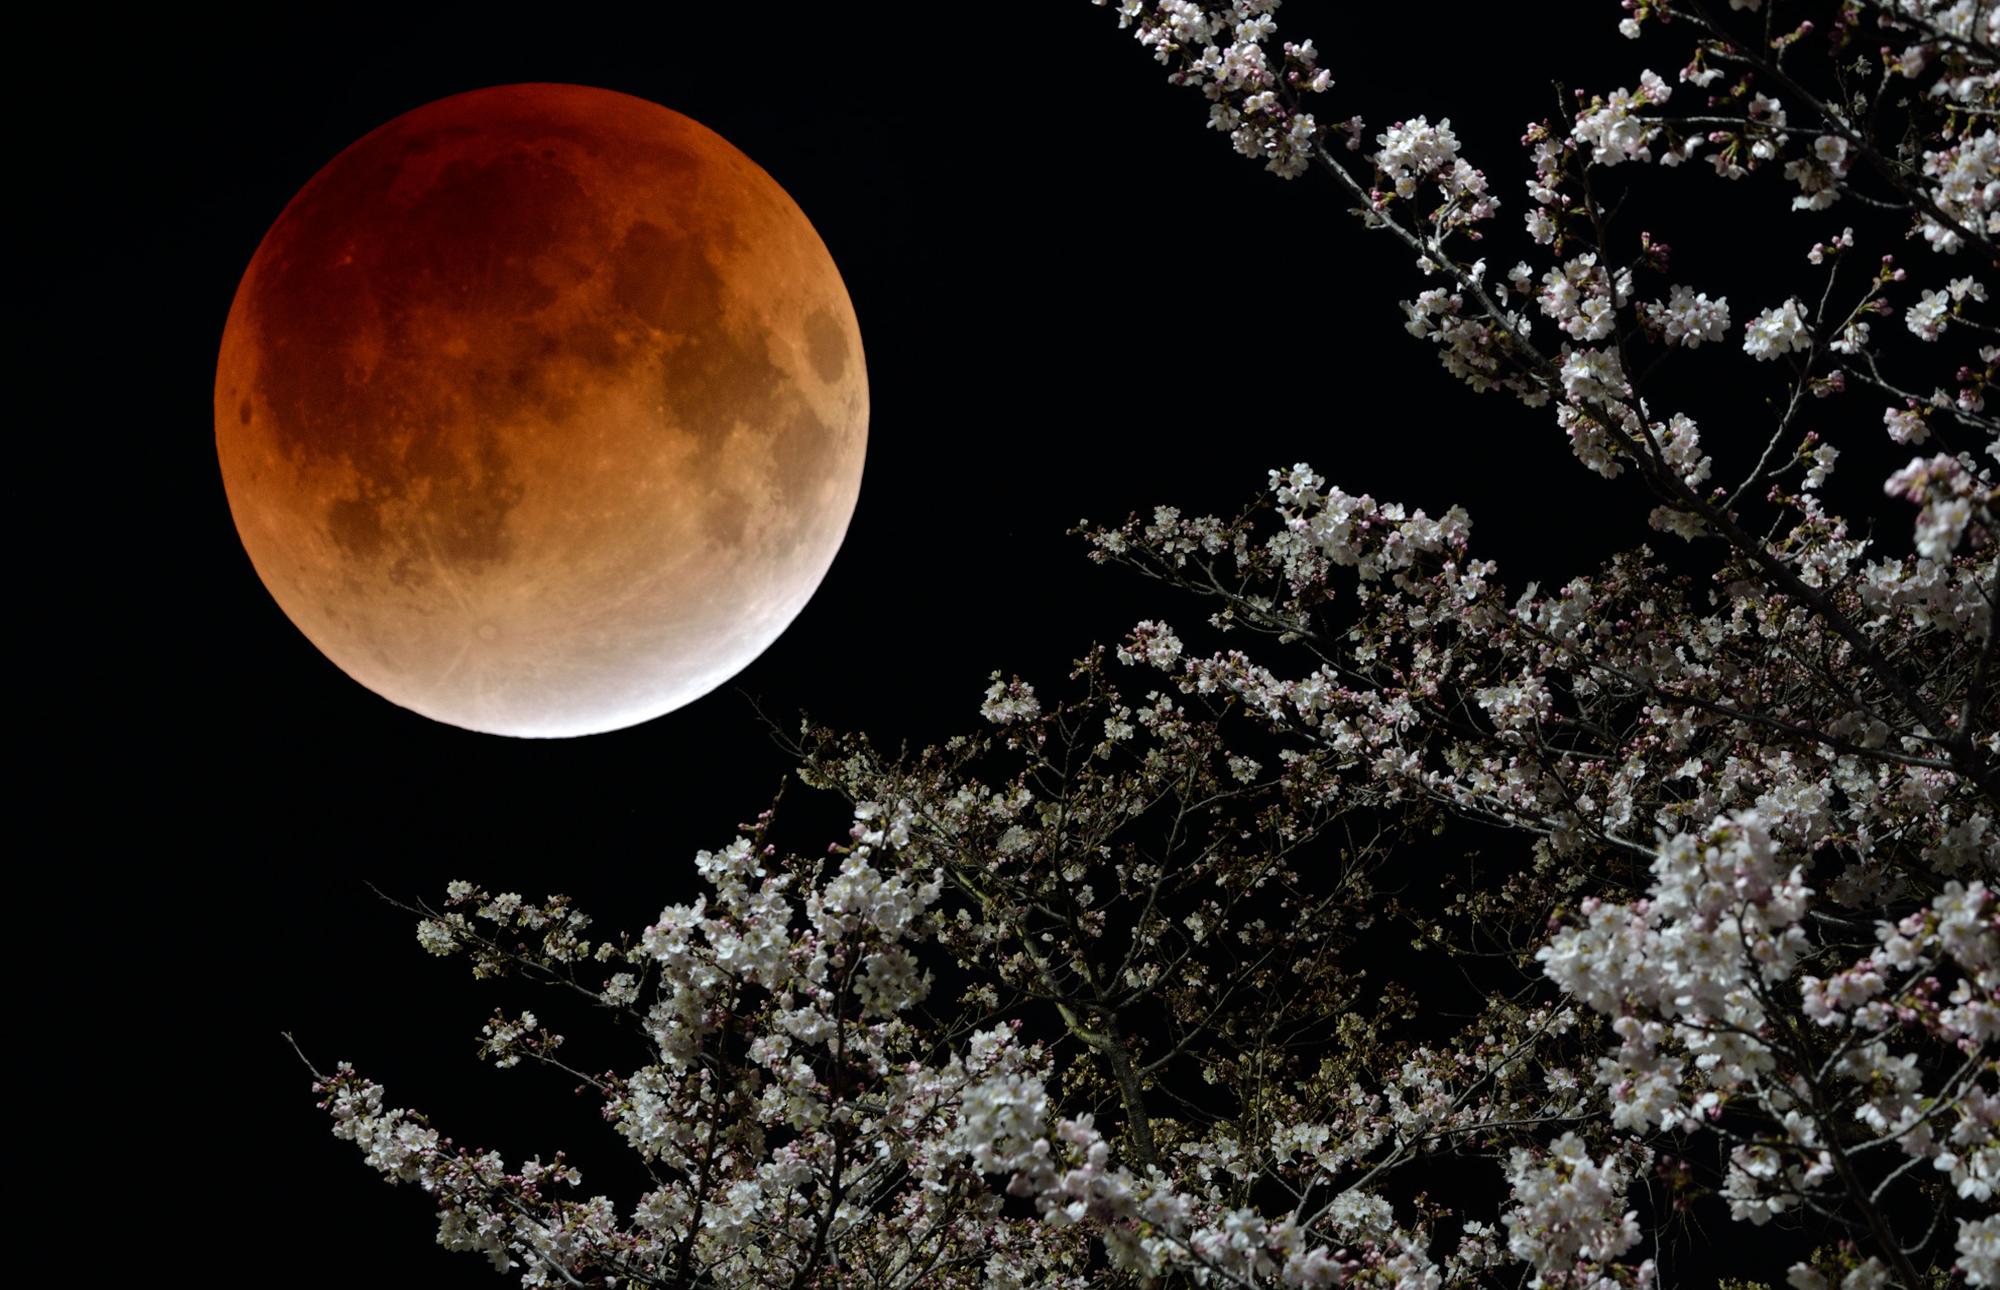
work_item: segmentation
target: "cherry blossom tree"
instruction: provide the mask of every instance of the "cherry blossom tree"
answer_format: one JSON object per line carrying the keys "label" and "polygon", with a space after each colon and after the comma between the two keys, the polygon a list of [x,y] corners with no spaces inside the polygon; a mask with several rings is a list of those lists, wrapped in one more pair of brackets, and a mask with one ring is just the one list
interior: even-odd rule
{"label": "cherry blossom tree", "polygon": [[[1092,559],[1160,583],[1162,611],[1053,676],[991,676],[974,730],[913,754],[808,723],[784,734],[806,787],[847,801],[852,829],[824,854],[777,843],[777,807],[695,862],[706,894],[605,939],[574,905],[455,883],[416,925],[425,949],[552,994],[486,1024],[483,1057],[555,1067],[591,1088],[654,1184],[636,1199],[583,1198],[574,1168],[463,1149],[345,1064],[316,1077],[336,1134],[437,1202],[443,1245],[479,1252],[529,1285],[780,1286],[1368,1285],[1605,1287],[1679,1283],[1691,1267],[1799,1289],[2000,1285],[2000,701],[1994,698],[1999,424],[1985,407],[2000,347],[1989,306],[2000,228],[2000,7],[1974,0],[1626,0],[1618,27],[1657,66],[1526,129],[1523,199],[1464,156],[1448,121],[1340,119],[1339,56],[1278,33],[1275,0],[1126,0],[1109,7],[1174,81],[1204,95],[1210,126],[1280,177],[1321,184],[1413,262],[1407,326],[1454,378],[1547,415],[1549,466],[1632,504],[1641,543],[1560,588],[1508,582],[1473,546],[1472,518],[1353,495],[1304,463],[1270,471],[1265,491],[1233,517],[1154,513],[1080,529]],[[1770,269],[1734,283],[1677,277],[1660,182],[1747,193]],[[614,1016],[639,1038],[636,1067],[577,1057],[541,1016],[565,1004]],[[1379,967],[1397,952],[1432,966],[1424,995]],[[1694,393],[1739,390],[1719,415]]]}

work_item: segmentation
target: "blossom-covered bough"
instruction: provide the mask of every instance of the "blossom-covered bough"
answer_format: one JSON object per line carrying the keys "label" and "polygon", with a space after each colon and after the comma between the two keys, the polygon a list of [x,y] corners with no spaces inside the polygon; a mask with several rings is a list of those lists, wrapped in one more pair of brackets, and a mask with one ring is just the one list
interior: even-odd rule
{"label": "blossom-covered bough", "polygon": [[[1505,585],[1457,507],[1437,517],[1345,491],[1304,464],[1271,472],[1268,492],[1233,518],[1157,512],[1085,531],[1093,558],[1158,580],[1206,621],[1147,620],[1051,682],[991,677],[980,730],[911,756],[808,724],[789,740],[806,784],[852,803],[850,836],[824,855],[779,847],[769,814],[696,863],[707,893],[633,935],[597,941],[573,906],[455,884],[418,925],[423,946],[612,1013],[641,1037],[636,1069],[586,1071],[535,1013],[496,1014],[481,1039],[487,1059],[552,1065],[591,1086],[654,1184],[628,1203],[577,1198],[575,1170],[460,1149],[345,1065],[317,1082],[336,1127],[382,1172],[431,1192],[446,1246],[480,1251],[531,1286],[1652,1285],[1717,1274],[1792,1287],[2000,1286],[2000,711],[1994,637],[2000,424],[1985,406],[2000,347],[1990,308],[2000,231],[2000,8],[1990,3],[1626,0],[1620,27],[1672,70],[1580,98],[1572,118],[1531,124],[1521,223],[1444,122],[1331,120],[1338,56],[1277,35],[1274,0],[1125,0],[1115,10],[1176,81],[1206,95],[1210,124],[1281,176],[1329,182],[1431,282],[1403,310],[1454,377],[1547,411],[1569,452],[1663,536],[1555,589]],[[1665,228],[1631,226],[1658,171],[1762,203],[1766,271],[1734,282],[1679,279]],[[1718,372],[1745,395],[1718,408],[1694,399]],[[1883,483],[1842,493],[1857,468]]]}

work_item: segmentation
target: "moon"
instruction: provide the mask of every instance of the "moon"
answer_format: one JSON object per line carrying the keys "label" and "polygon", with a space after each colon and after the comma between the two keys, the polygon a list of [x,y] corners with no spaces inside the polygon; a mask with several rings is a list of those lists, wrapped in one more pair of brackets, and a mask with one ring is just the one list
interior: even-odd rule
{"label": "moon", "polygon": [[860,490],[870,403],[858,323],[838,269],[804,213],[769,175],[715,132],[663,106],[612,91],[569,85],[523,83],[458,94],[401,115],[339,153],[289,203],[255,251],[228,312],[215,379],[215,428],[220,470],[235,525],[259,578],[292,622],[342,671],[380,696],[427,717],[475,731],[530,737],[576,736],[634,726],[690,703],[741,671],[788,627],[821,582],[843,539]]}

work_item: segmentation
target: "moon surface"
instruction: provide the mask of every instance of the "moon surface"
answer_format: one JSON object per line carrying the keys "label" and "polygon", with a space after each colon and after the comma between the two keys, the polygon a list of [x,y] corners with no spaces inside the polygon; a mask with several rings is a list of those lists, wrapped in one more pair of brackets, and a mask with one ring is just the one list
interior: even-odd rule
{"label": "moon surface", "polygon": [[576,85],[530,84],[483,89],[428,104],[391,121],[337,155],[290,203],[261,242],[237,290],[224,331],[215,384],[216,441],[225,490],[240,537],[263,584],[306,637],[353,679],[396,704],[457,727],[515,736],[572,736],[629,727],[690,703],[737,673],[782,634],[820,583],[844,536],[858,495],[866,443],[868,391],[858,324],[839,272],[805,215],[772,178],[724,139],[685,116],[635,97]]}

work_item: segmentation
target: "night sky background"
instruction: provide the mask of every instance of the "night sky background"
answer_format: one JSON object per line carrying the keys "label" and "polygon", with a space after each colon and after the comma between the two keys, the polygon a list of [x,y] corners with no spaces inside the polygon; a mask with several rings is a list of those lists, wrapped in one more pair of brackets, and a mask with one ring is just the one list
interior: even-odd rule
{"label": "night sky background", "polygon": [[[37,1116],[85,1116],[83,1136],[41,1157],[40,1193],[101,1235],[70,1250],[78,1265],[154,1277],[176,1267],[211,1285],[498,1285],[481,1260],[439,1252],[426,1198],[385,1184],[329,1134],[284,1029],[320,1064],[351,1059],[457,1139],[521,1156],[570,1147],[592,1190],[635,1196],[626,1152],[554,1075],[477,1064],[472,1039],[495,1004],[522,1001],[418,950],[409,919],[368,892],[436,899],[448,878],[579,897],[604,929],[641,927],[691,888],[691,857],[764,808],[788,769],[746,696],[789,728],[801,712],[893,745],[970,729],[992,669],[1058,688],[1070,658],[1146,616],[1193,619],[1207,612],[1086,559],[1069,526],[1166,503],[1228,513],[1252,498],[1270,468],[1306,459],[1343,486],[1431,509],[1464,503],[1509,586],[1557,582],[1644,535],[1642,505],[1604,522],[1626,488],[1593,486],[1543,415],[1458,387],[1402,328],[1397,302],[1425,286],[1400,248],[1363,230],[1327,180],[1277,181],[1205,129],[1206,102],[1172,85],[1108,12],[1078,1],[1051,5],[486,6],[376,12],[319,6],[242,21],[160,13],[66,36],[51,66],[95,87],[60,99],[31,148],[53,194],[48,322],[25,340],[27,371],[64,389],[51,469],[17,474],[8,492],[56,556],[34,560],[29,768],[17,781],[39,890],[26,951]],[[784,637],[730,686],[646,726],[573,741],[521,741],[463,732],[399,709],[351,682],[305,640],[264,591],[236,538],[214,455],[211,398],[217,345],[239,274],[284,203],[338,150],[399,113],[458,91],[527,79],[584,83],[651,98],[709,125],[764,167],[810,216],[843,274],[863,330],[873,409],[863,491],[845,546],[818,594]],[[1614,36],[1614,5],[1575,4],[1584,32],[1562,44],[1515,16],[1545,6],[1449,5],[1450,22],[1388,7],[1294,3],[1279,14],[1286,36],[1314,36],[1341,83],[1323,115],[1449,116],[1504,200],[1502,268],[1519,249],[1523,123],[1555,107],[1552,79],[1624,84],[1639,57]],[[838,838],[841,809],[793,785],[785,806],[803,843]]]}

